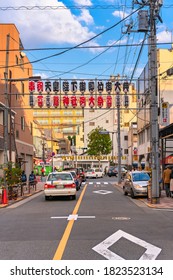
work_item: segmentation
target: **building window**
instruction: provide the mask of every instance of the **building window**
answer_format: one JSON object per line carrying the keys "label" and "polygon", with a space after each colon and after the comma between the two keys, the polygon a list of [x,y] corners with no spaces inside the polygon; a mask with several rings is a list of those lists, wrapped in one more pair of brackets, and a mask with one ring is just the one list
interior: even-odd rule
{"label": "building window", "polygon": [[25,131],[24,130],[25,128],[25,121],[24,117],[21,117],[21,130]]}
{"label": "building window", "polygon": [[16,138],[19,139],[19,132],[20,131],[16,130]]}
{"label": "building window", "polygon": [[17,54],[16,57],[16,65],[18,65],[19,61]]}
{"label": "building window", "polygon": [[128,136],[126,136],[128,135],[124,136],[124,140],[127,141],[128,140]]}
{"label": "building window", "polygon": [[24,97],[25,90],[24,86],[24,82],[21,82],[21,93]]}
{"label": "building window", "polygon": [[129,127],[129,122],[125,122],[124,125],[125,127]]}
{"label": "building window", "polygon": [[33,134],[33,125],[31,121],[30,126],[30,132],[32,136]]}
{"label": "building window", "polygon": [[124,154],[128,155],[126,154],[128,154],[128,149],[124,149]]}
{"label": "building window", "polygon": [[109,123],[109,120],[106,120],[106,123]]}
{"label": "building window", "polygon": [[89,126],[95,126],[95,122],[89,122]]}

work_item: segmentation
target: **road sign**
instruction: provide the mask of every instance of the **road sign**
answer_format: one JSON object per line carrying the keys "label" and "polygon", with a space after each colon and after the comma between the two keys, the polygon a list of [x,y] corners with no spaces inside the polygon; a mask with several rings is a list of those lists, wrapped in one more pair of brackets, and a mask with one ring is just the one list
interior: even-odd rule
{"label": "road sign", "polygon": [[170,116],[169,107],[169,103],[167,102],[162,102],[161,105],[160,119],[160,123],[162,126],[166,126],[170,124]]}

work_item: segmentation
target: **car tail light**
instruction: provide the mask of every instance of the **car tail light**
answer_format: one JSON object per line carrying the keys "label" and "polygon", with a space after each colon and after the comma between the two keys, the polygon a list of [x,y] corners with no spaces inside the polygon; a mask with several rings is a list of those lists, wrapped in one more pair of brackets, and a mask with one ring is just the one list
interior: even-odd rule
{"label": "car tail light", "polygon": [[71,183],[73,184],[66,184],[65,183],[64,188],[76,188],[76,187],[75,183]]}
{"label": "car tail light", "polygon": [[44,187],[44,189],[55,188],[55,186],[51,184],[45,184]]}
{"label": "car tail light", "polygon": [[94,172],[93,170],[92,174],[96,173]]}

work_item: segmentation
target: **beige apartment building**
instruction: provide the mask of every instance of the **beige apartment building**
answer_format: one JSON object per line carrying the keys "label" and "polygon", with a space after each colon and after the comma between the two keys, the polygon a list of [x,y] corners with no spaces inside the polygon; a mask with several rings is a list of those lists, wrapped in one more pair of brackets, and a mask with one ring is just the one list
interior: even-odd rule
{"label": "beige apartment building", "polygon": [[[24,50],[18,29],[14,24],[0,24],[0,47],[1,51],[0,58],[0,164],[4,164],[4,154],[5,142],[7,145],[7,153],[8,161],[18,162],[28,175],[33,167],[33,115],[32,110],[29,106],[28,83],[28,79],[32,74],[32,66],[23,50]],[[8,125],[7,123],[8,132],[5,134],[5,128],[6,124],[4,118],[7,107],[8,109]]]}
{"label": "beige apartment building", "polygon": [[[146,168],[149,168],[151,163],[151,159],[150,126],[150,115],[151,97],[149,93],[148,78],[148,63],[145,67],[138,80],[137,90],[138,96],[138,107],[139,107],[137,123],[138,143],[138,160],[139,164]],[[173,76],[167,74],[167,70],[171,68],[173,63],[173,49],[157,49],[158,83],[157,87],[158,89],[158,111],[159,115],[158,118],[158,122],[159,130],[162,131],[162,130],[166,131],[169,126],[173,123],[173,101],[172,97],[173,81]],[[159,143],[160,157],[160,165],[164,162],[166,157],[173,153],[173,142],[171,138],[167,139],[170,133],[164,133],[164,138],[160,137]],[[163,125],[162,118],[162,104],[168,101],[169,123]]]}

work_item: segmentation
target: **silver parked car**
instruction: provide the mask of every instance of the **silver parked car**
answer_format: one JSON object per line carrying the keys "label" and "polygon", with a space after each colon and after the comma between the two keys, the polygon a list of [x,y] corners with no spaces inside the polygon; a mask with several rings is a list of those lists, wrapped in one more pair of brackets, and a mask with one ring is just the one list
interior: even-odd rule
{"label": "silver parked car", "polygon": [[134,198],[138,196],[147,196],[148,194],[148,186],[150,178],[150,177],[147,172],[143,171],[134,171],[130,172],[127,172],[123,183],[124,184],[123,187],[124,195],[126,195],[130,194],[132,198]]}

